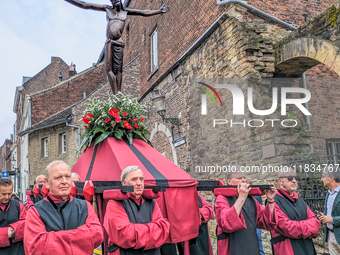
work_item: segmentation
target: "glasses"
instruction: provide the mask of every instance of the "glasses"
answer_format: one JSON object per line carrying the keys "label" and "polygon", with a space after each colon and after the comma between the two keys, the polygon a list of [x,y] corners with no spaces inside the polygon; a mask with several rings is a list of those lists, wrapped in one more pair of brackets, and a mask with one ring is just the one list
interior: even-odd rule
{"label": "glasses", "polygon": [[290,181],[293,181],[293,179],[298,180],[296,178],[298,177],[296,176],[286,176],[284,177],[280,177],[283,178],[287,178],[289,182]]}

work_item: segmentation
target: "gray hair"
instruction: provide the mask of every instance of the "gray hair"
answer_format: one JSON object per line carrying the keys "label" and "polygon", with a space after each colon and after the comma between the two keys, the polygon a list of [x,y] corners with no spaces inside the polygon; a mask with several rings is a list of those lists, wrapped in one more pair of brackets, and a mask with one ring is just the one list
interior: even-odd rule
{"label": "gray hair", "polygon": [[227,171],[225,175],[225,181],[226,185],[228,183],[227,180],[227,179],[231,179],[235,176],[234,175],[241,172],[241,170],[240,166],[236,165],[235,166],[231,166]]}
{"label": "gray hair", "polygon": [[296,176],[297,179],[297,176],[296,169],[290,168],[292,167],[284,166],[282,170],[278,172],[278,178],[285,178],[291,176]]}
{"label": "gray hair", "polygon": [[12,185],[13,187],[13,183],[11,179],[7,179],[3,178],[4,179],[0,179],[0,186],[4,186],[7,187]]}
{"label": "gray hair", "polygon": [[74,172],[71,173],[71,178],[76,177],[74,176],[78,176],[80,178],[79,174]]}
{"label": "gray hair", "polygon": [[324,171],[327,175],[328,178],[334,177],[332,178],[334,179],[336,183],[340,183],[340,170],[336,168],[337,169],[332,168],[329,166],[327,166],[324,170]]}
{"label": "gray hair", "polygon": [[48,180],[49,180],[50,169],[55,166],[62,164],[65,164],[69,169],[71,173],[71,170],[68,164],[67,165],[64,161],[60,160],[56,160],[52,162],[46,167],[45,171],[45,175]]}
{"label": "gray hair", "polygon": [[142,168],[138,167],[140,166],[132,165],[134,166],[129,166],[125,168],[122,172],[121,177],[121,182],[126,181],[127,181],[127,175],[131,172],[135,171]]}
{"label": "gray hair", "polygon": [[44,176],[42,177],[46,178],[46,176],[42,174],[40,175],[38,175],[35,180],[37,182],[38,182],[38,178],[41,176]]}

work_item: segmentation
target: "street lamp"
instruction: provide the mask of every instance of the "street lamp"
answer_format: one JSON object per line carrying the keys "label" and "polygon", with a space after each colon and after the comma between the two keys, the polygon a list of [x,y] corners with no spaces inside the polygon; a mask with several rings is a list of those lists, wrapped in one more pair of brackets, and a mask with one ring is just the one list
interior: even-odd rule
{"label": "street lamp", "polygon": [[[11,160],[11,170],[13,170],[9,172],[8,171],[9,175],[14,175],[14,183],[13,187],[16,192],[18,190],[16,190],[17,188],[17,178],[20,178],[20,175],[19,168],[16,167],[16,163],[17,161],[18,160],[14,159],[14,154]],[[18,184],[20,183],[18,180]]]}
{"label": "street lamp", "polygon": [[179,119],[177,118],[165,118],[166,109],[165,108],[165,96],[164,96],[160,94],[158,89],[154,89],[154,96],[152,99],[152,101],[155,106],[157,112],[161,117],[163,122],[172,124],[171,131],[172,129],[172,138],[174,142],[174,131],[173,133],[174,126],[177,126],[179,135],[180,133],[179,124],[180,126]]}

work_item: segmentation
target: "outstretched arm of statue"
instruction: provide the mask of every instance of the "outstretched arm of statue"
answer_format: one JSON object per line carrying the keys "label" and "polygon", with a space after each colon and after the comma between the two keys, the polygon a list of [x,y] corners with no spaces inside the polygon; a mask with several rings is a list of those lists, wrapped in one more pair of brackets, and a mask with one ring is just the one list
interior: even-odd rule
{"label": "outstretched arm of statue", "polygon": [[125,8],[126,12],[127,10],[128,15],[133,15],[146,16],[150,16],[159,14],[168,12],[169,11],[169,7],[162,4],[161,8],[158,10],[140,10]]}
{"label": "outstretched arm of statue", "polygon": [[87,9],[101,11],[105,11],[105,6],[103,5],[89,3],[83,2],[85,1],[75,0],[65,0],[65,1],[74,5],[83,9]]}

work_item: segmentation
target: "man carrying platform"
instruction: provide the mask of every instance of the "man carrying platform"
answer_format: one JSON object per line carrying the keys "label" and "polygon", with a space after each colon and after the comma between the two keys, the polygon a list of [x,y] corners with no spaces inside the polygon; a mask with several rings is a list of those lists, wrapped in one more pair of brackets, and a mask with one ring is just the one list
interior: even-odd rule
{"label": "man carrying platform", "polygon": [[[26,202],[26,206],[25,207],[27,211],[33,204],[34,204],[38,202],[44,198],[42,194],[41,195],[40,191],[36,198],[33,194],[27,196]],[[36,178],[35,184],[42,185],[48,184],[47,183],[47,179],[45,175],[38,175]]]}
{"label": "man carrying platform", "polygon": [[297,184],[297,176],[295,170],[290,169],[286,172],[280,172],[278,181],[280,186],[275,197],[275,213],[277,220],[277,227],[271,231],[272,238],[271,241],[275,255],[311,255],[316,254],[312,238],[318,237],[318,230],[320,226],[320,222],[304,201],[296,194]]}
{"label": "man carrying platform", "polygon": [[121,201],[111,200],[108,202],[104,221],[104,227],[109,237],[109,243],[108,250],[110,255],[115,255],[124,254],[128,255],[133,254],[137,254],[160,255],[160,246],[164,244],[169,234],[169,222],[163,216],[156,201],[152,199],[147,199],[143,198],[144,186],[144,175],[142,170],[137,166],[127,166],[122,172],[121,179],[122,185],[129,185],[134,186],[134,191],[128,194],[129,198]]}
{"label": "man carrying platform", "polygon": [[103,241],[103,229],[90,203],[70,196],[72,185],[70,168],[64,161],[54,161],[46,167],[46,176],[48,179],[49,194],[42,200],[32,206],[28,213],[25,229],[24,244],[26,255],[41,255],[62,254],[75,255],[84,254],[92,255],[94,248],[98,247]]}
{"label": "man carrying platform", "polygon": [[234,185],[238,186],[238,197],[227,197],[220,195],[217,196],[215,203],[215,212],[217,224],[218,255],[243,255],[247,254],[256,255],[260,255],[259,243],[257,235],[256,228],[260,228],[270,230],[275,226],[275,220],[273,216],[274,208],[274,198],[276,191],[275,186],[266,191],[268,202],[265,208],[261,205],[252,197],[248,195],[250,190],[249,185],[246,181],[246,177],[239,167],[236,167],[235,171],[230,170],[225,177],[227,185]]}
{"label": "man carrying platform", "polygon": [[26,210],[23,204],[15,199],[11,199],[13,188],[13,182],[9,179],[0,179],[0,255],[25,255],[23,241],[26,214]]}

